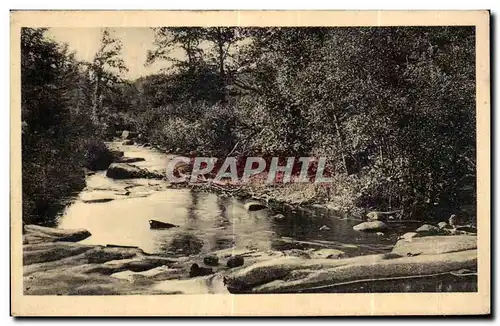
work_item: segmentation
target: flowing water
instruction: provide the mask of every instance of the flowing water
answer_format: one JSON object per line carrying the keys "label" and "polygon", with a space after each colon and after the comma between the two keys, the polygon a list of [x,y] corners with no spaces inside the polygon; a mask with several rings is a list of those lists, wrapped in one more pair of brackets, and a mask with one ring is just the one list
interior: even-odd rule
{"label": "flowing water", "polygon": [[[85,228],[93,235],[82,242],[90,244],[138,246],[146,252],[182,256],[204,253],[227,248],[273,250],[321,248],[336,248],[352,255],[386,252],[397,240],[398,228],[391,234],[380,235],[353,231],[352,227],[360,222],[359,220],[340,218],[324,209],[296,209],[284,207],[276,207],[254,212],[247,211],[244,206],[244,202],[235,198],[222,196],[212,193],[170,188],[166,181],[139,179],[115,180],[106,177],[103,171],[87,177],[87,188],[83,190],[73,204],[68,207],[59,221],[59,228]],[[160,170],[164,169],[170,156],[154,149],[135,146],[121,146],[112,142],[111,147],[118,147],[125,152],[125,157],[143,157],[145,161],[133,164],[151,170]],[[148,221],[151,219],[176,224],[178,228],[160,230],[150,229]],[[275,218],[275,214],[283,214],[285,218],[279,219]],[[319,230],[325,224],[329,230]]]}
{"label": "flowing water", "polygon": [[[81,242],[86,244],[136,246],[149,253],[178,257],[204,254],[223,249],[245,250],[249,249],[281,251],[291,249],[329,248],[341,250],[350,256],[389,252],[400,234],[411,229],[415,229],[415,225],[393,225],[390,233],[382,234],[357,232],[352,229],[360,220],[340,217],[325,209],[315,208],[293,208],[289,206],[271,206],[267,209],[253,212],[246,210],[242,200],[212,193],[171,188],[167,181],[140,179],[114,180],[106,177],[103,171],[87,177],[87,186],[66,210],[59,220],[59,228],[85,228],[93,235]],[[322,292],[430,292],[477,291],[477,280],[473,277],[457,279],[447,275],[435,277],[403,280],[396,282],[377,281],[377,282],[353,284],[313,291]],[[173,291],[178,288],[182,293],[228,293],[220,278],[209,277],[183,280],[169,280],[161,282],[157,285],[158,290]],[[122,149],[127,157],[143,157],[145,161],[133,164],[151,170],[163,170],[171,156],[154,149],[135,146],[122,146],[117,143],[109,143],[110,147]],[[151,219],[176,224],[176,228],[160,230],[150,229],[149,223]],[[276,218],[276,214],[282,214],[283,218]]]}

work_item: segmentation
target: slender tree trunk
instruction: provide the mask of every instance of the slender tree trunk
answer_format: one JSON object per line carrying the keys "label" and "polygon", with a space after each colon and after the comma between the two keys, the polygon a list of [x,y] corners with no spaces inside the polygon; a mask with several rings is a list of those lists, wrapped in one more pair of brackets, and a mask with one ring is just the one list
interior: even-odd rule
{"label": "slender tree trunk", "polygon": [[217,45],[218,43],[219,67],[220,85],[221,98],[222,102],[225,102],[226,96],[225,83],[225,79],[224,58],[224,42],[222,38],[222,34],[220,28],[217,29],[218,35],[218,40]]}
{"label": "slender tree trunk", "polygon": [[341,148],[341,153],[343,164],[346,174],[349,174],[348,171],[346,159],[344,151],[344,146],[341,133],[336,114],[333,115],[337,136],[339,140],[339,144]]}
{"label": "slender tree trunk", "polygon": [[94,97],[91,120],[96,124],[99,122],[98,113],[99,109],[101,88],[100,86],[101,80],[101,76],[99,72],[96,77],[96,80],[94,92]]}

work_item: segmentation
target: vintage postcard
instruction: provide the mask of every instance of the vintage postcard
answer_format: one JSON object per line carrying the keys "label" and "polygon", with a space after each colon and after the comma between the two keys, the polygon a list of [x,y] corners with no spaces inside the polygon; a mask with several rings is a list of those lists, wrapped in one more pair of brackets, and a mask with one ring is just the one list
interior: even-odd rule
{"label": "vintage postcard", "polygon": [[11,16],[11,311],[13,316],[289,316],[490,314],[490,98],[489,11],[12,11]]}

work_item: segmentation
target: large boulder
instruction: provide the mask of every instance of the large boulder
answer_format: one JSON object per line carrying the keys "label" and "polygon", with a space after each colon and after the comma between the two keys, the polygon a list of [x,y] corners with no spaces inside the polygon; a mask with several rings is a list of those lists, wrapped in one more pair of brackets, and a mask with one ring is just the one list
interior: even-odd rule
{"label": "large boulder", "polygon": [[130,139],[131,135],[130,131],[126,130],[124,130],[123,132],[122,130],[121,137],[122,139],[127,140],[125,139]]}
{"label": "large boulder", "polygon": [[[447,273],[461,269],[475,269],[477,265],[477,250],[468,250],[460,252],[450,253],[439,255],[434,255],[410,257],[404,257],[392,259],[385,259],[375,263],[369,261],[357,263],[348,263],[342,266],[330,268],[322,268],[318,270],[295,270],[289,273],[285,276],[285,280],[277,279],[271,282],[254,287],[251,292],[258,293],[297,293],[297,291],[317,292],[319,289],[341,287],[348,282],[373,284],[379,281],[391,282],[390,278],[396,275],[395,280],[399,277],[405,277],[409,281],[405,284],[411,284],[421,277],[430,276],[434,274]],[[385,287],[391,287],[390,284]],[[342,259],[337,261],[342,262]]]}
{"label": "large boulder", "polygon": [[369,222],[364,222],[357,225],[353,227],[353,230],[357,231],[370,232],[375,232],[387,230],[388,228],[387,224],[381,221],[367,221]]}
{"label": "large boulder", "polygon": [[25,225],[24,228],[25,233],[23,236],[23,243],[27,244],[28,243],[53,242],[77,242],[85,239],[92,235],[90,232],[84,229],[76,229],[72,230],[64,229],[58,229],[46,227],[35,225]]}
{"label": "large boulder", "polygon": [[410,239],[412,240],[410,241],[403,239],[398,241],[392,251],[392,252],[403,256],[421,254],[439,254],[459,251],[477,249],[477,237],[468,235],[456,235],[454,236],[430,236]]}
{"label": "large boulder", "polygon": [[163,179],[163,175],[153,172],[148,171],[132,165],[125,163],[113,163],[107,168],[106,176],[113,179],[121,179],[142,178]]}
{"label": "large boulder", "polygon": [[30,235],[34,232],[43,233],[51,237],[45,241],[23,245],[23,282],[25,295],[87,295],[124,294],[159,294],[164,292],[151,289],[151,284],[156,281],[156,276],[142,275],[140,282],[132,282],[109,276],[114,274],[123,272],[134,273],[139,273],[174,264],[175,260],[144,253],[141,249],[117,246],[98,246],[67,242],[54,242],[53,238],[65,234],[79,234],[80,232],[47,228],[27,225]]}
{"label": "large boulder", "polygon": [[51,262],[74,256],[79,255],[95,247],[91,245],[83,245],[78,243],[64,242],[41,242],[34,244],[25,244],[23,248],[23,266],[34,264]]}
{"label": "large boulder", "polygon": [[370,255],[341,259],[303,259],[292,257],[285,257],[254,264],[229,274],[225,277],[224,282],[231,293],[268,293],[287,292],[296,293],[303,290],[315,291],[328,287],[341,286],[347,282],[366,282],[383,281],[390,282],[391,277],[405,277],[411,282],[413,277],[417,278],[440,273],[445,273],[461,269],[475,269],[477,262],[477,251],[472,249],[462,251],[431,255],[403,256],[395,254],[390,256],[386,254],[376,255]]}
{"label": "large boulder", "polygon": [[86,146],[84,154],[85,156],[85,167],[90,170],[95,171],[106,170],[113,161],[115,157],[113,152],[109,150],[103,142],[91,140]]}

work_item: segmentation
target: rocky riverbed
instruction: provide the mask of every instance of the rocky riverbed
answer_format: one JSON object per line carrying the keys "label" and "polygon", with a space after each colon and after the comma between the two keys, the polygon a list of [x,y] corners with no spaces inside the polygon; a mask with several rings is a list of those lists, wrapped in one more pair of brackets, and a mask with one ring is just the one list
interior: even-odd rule
{"label": "rocky riverbed", "polygon": [[[401,223],[372,214],[367,221],[336,216],[321,208],[264,205],[231,197],[226,194],[201,193],[187,189],[175,189],[163,178],[162,171],[169,156],[153,149],[114,142],[110,145],[120,156],[106,171],[88,174],[86,187],[62,215],[57,229],[30,225],[24,226],[24,294],[43,295],[65,294],[84,295],[125,294],[332,292],[476,291],[477,238],[473,227],[444,224]],[[161,228],[162,222],[174,228]],[[159,224],[151,224],[149,220],[158,220]]]}
{"label": "rocky riverbed", "polygon": [[216,251],[207,256],[195,255],[184,257],[172,257],[149,254],[138,248],[96,245],[86,245],[78,242],[91,234],[85,230],[65,230],[27,225],[23,237],[24,293],[28,295],[88,295],[241,293],[352,292],[359,290],[366,292],[421,291],[475,291],[477,258],[476,235],[434,236],[399,240],[389,253],[346,257],[342,250],[325,248],[304,250],[294,249],[279,251],[238,250],[230,249]]}

